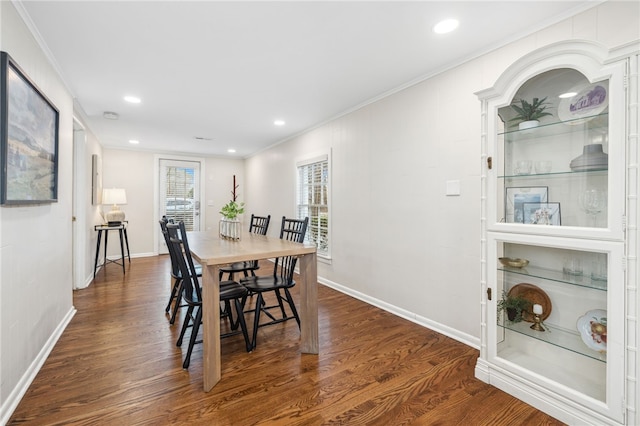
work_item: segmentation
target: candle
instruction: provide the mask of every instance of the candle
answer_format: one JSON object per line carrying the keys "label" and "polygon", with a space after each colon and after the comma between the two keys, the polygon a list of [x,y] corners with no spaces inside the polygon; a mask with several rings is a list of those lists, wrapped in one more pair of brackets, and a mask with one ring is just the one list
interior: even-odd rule
{"label": "candle", "polygon": [[537,315],[542,315],[543,311],[542,306],[539,304],[534,304],[533,307],[533,313]]}

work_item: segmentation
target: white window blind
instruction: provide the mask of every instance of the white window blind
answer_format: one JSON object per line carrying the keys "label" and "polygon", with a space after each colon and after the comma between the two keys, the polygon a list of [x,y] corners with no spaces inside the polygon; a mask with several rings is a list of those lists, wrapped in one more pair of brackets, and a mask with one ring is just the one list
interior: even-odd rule
{"label": "white window blind", "polygon": [[328,156],[324,156],[303,162],[297,164],[297,215],[300,220],[309,216],[309,223],[305,241],[316,244],[318,256],[329,257],[330,255],[329,226],[330,222],[329,213],[329,190],[330,186],[329,165]]}
{"label": "white window blind", "polygon": [[195,217],[194,212],[194,192],[195,184],[193,168],[175,167],[167,167],[164,169],[166,186],[165,201],[166,214],[168,218],[172,218],[175,222],[184,221],[185,227],[189,231],[194,229],[194,221]]}

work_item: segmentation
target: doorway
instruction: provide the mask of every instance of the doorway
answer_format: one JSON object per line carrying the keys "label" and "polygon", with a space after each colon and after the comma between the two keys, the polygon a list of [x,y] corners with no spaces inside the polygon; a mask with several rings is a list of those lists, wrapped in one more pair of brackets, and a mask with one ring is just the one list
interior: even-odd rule
{"label": "doorway", "polygon": [[[159,217],[166,216],[176,222],[183,221],[187,231],[200,231],[201,221],[200,181],[201,171],[201,161],[166,159],[160,158],[159,163]],[[163,238],[159,238],[158,253],[167,253],[166,245]]]}

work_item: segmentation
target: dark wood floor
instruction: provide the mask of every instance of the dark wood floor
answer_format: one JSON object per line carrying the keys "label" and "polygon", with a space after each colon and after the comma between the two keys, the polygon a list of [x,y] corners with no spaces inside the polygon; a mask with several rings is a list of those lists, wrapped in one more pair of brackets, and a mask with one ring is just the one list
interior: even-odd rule
{"label": "dark wood floor", "polygon": [[231,425],[267,424],[298,425],[345,424],[401,425],[406,424],[444,425],[556,425],[561,423],[512,397],[475,379],[473,373],[478,352],[472,348],[323,286],[319,290],[320,355],[301,354],[298,347],[299,331],[294,321],[260,329],[257,350],[246,354],[241,335],[225,339],[222,346],[222,380],[210,393],[202,391],[202,345],[196,346],[189,371],[182,369],[182,349],[175,346],[181,319],[171,328],[164,311],[170,285],[168,256],[133,259],[125,277],[116,265],[108,265],[89,288],[74,292],[74,304],[78,311],[11,418],[8,424],[61,425],[151,425],[186,424]]}

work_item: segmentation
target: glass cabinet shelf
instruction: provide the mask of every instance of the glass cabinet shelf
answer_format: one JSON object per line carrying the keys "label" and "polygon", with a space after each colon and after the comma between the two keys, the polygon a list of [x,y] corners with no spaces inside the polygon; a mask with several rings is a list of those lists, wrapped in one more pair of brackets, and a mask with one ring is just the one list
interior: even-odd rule
{"label": "glass cabinet shelf", "polygon": [[543,326],[548,330],[543,332],[530,329],[531,323],[523,321],[516,323],[508,322],[505,324],[498,324],[503,328],[547,343],[596,360],[601,362],[606,363],[606,352],[599,352],[588,348],[582,340],[577,330],[571,330],[543,323]]}
{"label": "glass cabinet shelf", "polygon": [[607,280],[595,280],[591,278],[590,274],[582,275],[571,275],[561,271],[554,270],[532,266],[528,265],[526,268],[517,268],[502,266],[498,267],[499,271],[526,276],[539,278],[557,282],[570,285],[583,287],[603,291],[607,291]]}
{"label": "glass cabinet shelf", "polygon": [[544,173],[519,174],[496,176],[500,179],[512,179],[516,180],[521,181],[529,180],[539,178],[551,179],[559,177],[567,177],[567,175],[574,177],[583,176],[601,176],[606,177],[609,169],[598,169],[583,171],[564,171]]}
{"label": "glass cabinet shelf", "polygon": [[606,134],[608,131],[608,113],[603,113],[598,115],[582,117],[578,119],[548,123],[542,123],[536,127],[522,130],[514,129],[498,133],[499,136],[504,136],[507,142],[516,142],[530,140],[573,133],[585,133],[591,131],[601,132]]}

